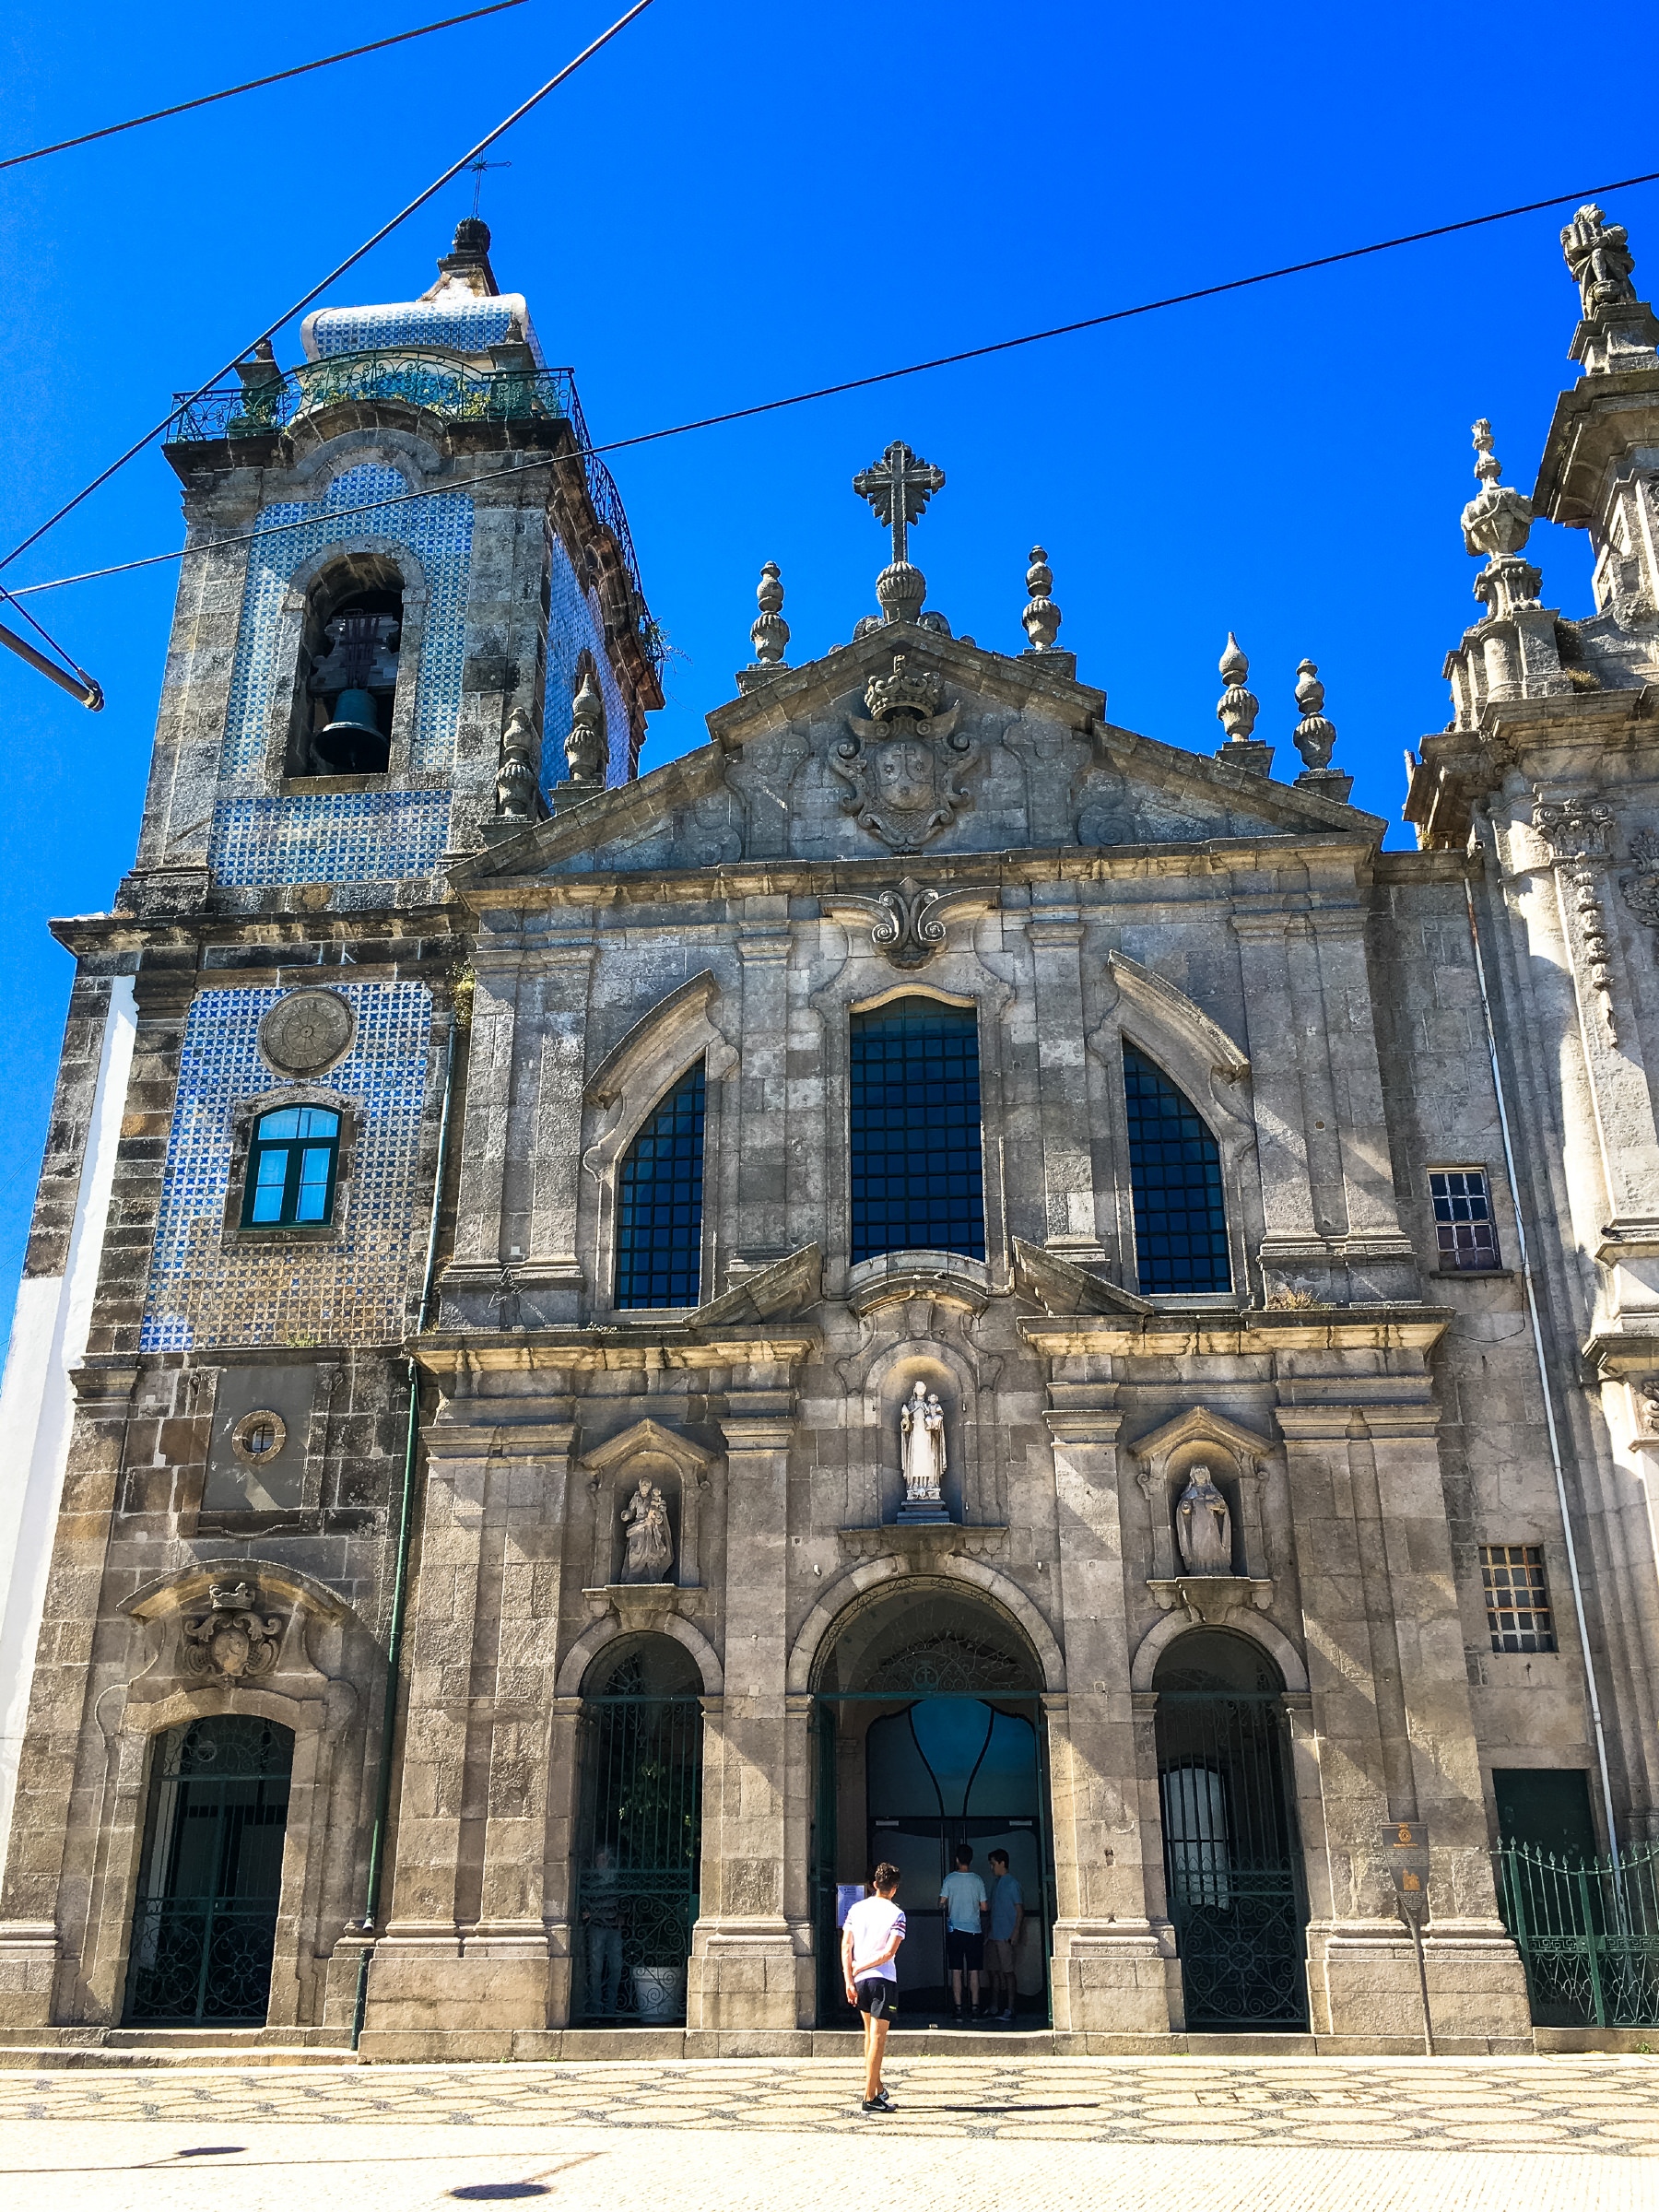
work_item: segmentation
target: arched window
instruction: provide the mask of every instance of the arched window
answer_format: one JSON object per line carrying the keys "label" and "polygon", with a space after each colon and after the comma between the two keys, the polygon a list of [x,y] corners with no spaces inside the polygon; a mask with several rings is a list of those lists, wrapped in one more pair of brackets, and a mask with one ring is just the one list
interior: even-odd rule
{"label": "arched window", "polygon": [[250,1149],[242,1213],[243,1227],[326,1225],[331,1221],[336,1176],[340,1124],[338,1113],[314,1107],[293,1107],[266,1113],[257,1122]]}
{"label": "arched window", "polygon": [[1212,1134],[1182,1092],[1153,1064],[1125,1043],[1124,1060],[1138,1284],[1142,1295],[1229,1291],[1231,1287],[1218,1148]]}
{"label": "arched window", "polygon": [[313,584],[307,604],[294,724],[287,769],[292,776],[384,773],[388,766],[403,614],[403,581],[394,564],[382,557],[360,555],[345,558]]}
{"label": "arched window", "polygon": [[618,1308],[695,1307],[700,1301],[705,1083],[704,1066],[700,1061],[662,1101],[647,1120],[622,1160],[618,1181],[617,1303]]}
{"label": "arched window", "polygon": [[851,1259],[853,1264],[888,1252],[919,1249],[947,1251],[983,1260],[984,1240],[978,1036],[976,1011],[918,995],[900,998],[853,1018],[851,1030]]}

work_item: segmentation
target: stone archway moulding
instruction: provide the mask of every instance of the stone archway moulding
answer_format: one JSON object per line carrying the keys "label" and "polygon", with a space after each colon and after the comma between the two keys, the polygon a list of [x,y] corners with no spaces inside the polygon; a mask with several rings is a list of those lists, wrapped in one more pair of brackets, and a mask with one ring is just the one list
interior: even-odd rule
{"label": "stone archway moulding", "polygon": [[[607,1617],[594,1623],[572,1644],[559,1667],[555,1695],[563,1698],[579,1696],[586,1671],[602,1650],[618,1637],[634,1632],[618,1618]],[[680,1643],[697,1665],[702,1679],[702,1694],[715,1697],[724,1693],[724,1677],[719,1657],[706,1637],[690,1622],[678,1614],[666,1611],[652,1622],[652,1632],[663,1634]]]}
{"label": "stone archway moulding", "polygon": [[[1301,1657],[1288,1639],[1268,1620],[1256,1613],[1241,1614],[1239,1620],[1226,1619],[1217,1624],[1259,1644],[1279,1667],[1287,1693],[1305,1693],[1310,1686]],[[1184,1613],[1164,1615],[1147,1632],[1135,1651],[1131,1672],[1131,1690],[1136,1692],[1152,1691],[1157,1665],[1164,1651],[1195,1625]]]}
{"label": "stone archway moulding", "polygon": [[[912,1564],[893,1552],[853,1567],[830,1587],[807,1617],[790,1652],[786,1680],[788,1695],[809,1693],[814,1664],[819,1651],[855,1599],[884,1583],[898,1583],[915,1579]],[[1063,1692],[1065,1687],[1065,1658],[1059,1643],[1040,1610],[1013,1580],[975,1559],[944,1555],[930,1563],[929,1576],[955,1581],[992,1599],[1015,1619],[1030,1640],[1041,1669],[1044,1692]]]}

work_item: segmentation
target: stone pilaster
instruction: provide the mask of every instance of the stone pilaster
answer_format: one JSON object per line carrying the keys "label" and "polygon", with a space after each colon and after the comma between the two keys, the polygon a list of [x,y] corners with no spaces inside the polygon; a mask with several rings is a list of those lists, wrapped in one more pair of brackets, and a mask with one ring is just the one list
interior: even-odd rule
{"label": "stone pilaster", "polygon": [[1243,1000],[1248,1012],[1247,1048],[1250,1053],[1264,1222],[1261,1259],[1265,1268],[1289,1266],[1325,1256],[1323,1231],[1315,1222],[1308,1143],[1309,1115],[1304,1100],[1294,1017],[1285,912],[1234,912],[1230,923],[1239,946]]}
{"label": "stone pilaster", "polygon": [[522,1280],[532,1289],[545,1287],[556,1300],[562,1297],[571,1300],[571,1311],[558,1305],[559,1317],[571,1320],[583,1280],[577,1250],[588,986],[594,958],[593,943],[575,935],[545,953],[539,1077],[536,1092],[529,1232]]}
{"label": "stone pilaster", "polygon": [[1097,1219],[1092,1145],[1089,1123],[1081,961],[1083,924],[1076,909],[1039,909],[1028,920],[1035,980],[1036,1045],[1042,1144],[1044,1241],[1047,1247],[1081,1263],[1104,1260]]}
{"label": "stone pilaster", "polygon": [[1053,1933],[1053,2002],[1055,2030],[1130,2038],[1167,2033],[1179,2013],[1181,1982],[1164,1902],[1155,1761],[1146,1782],[1138,1775],[1131,1684],[1116,1441],[1123,1414],[1101,1400],[1112,1387],[1052,1386],[1048,1424],[1053,1437],[1058,1523],[1057,1564],[1069,1691],[1046,1699],[1057,1912]]}
{"label": "stone pilaster", "polygon": [[694,2030],[794,2031],[813,2020],[814,2001],[810,1923],[791,1917],[784,1888],[792,1771],[799,1770],[801,1792],[806,1786],[807,1717],[786,1698],[788,1463],[794,1435],[793,1394],[786,1390],[730,1391],[723,1425],[728,1452],[724,1691],[718,1709],[705,1705],[701,1891],[688,1973],[688,2024]]}
{"label": "stone pilaster", "polygon": [[475,959],[475,985],[467,1058],[465,1099],[456,1220],[451,1268],[494,1268],[501,1261],[501,1225],[515,1061],[514,1044],[522,957],[517,947],[496,948],[481,946]]}
{"label": "stone pilaster", "polygon": [[1309,1923],[1311,2024],[1317,2034],[1413,2039],[1422,2029],[1412,1941],[1395,1914],[1382,1842],[1389,1820],[1425,1819],[1430,1841],[1429,1968],[1437,2037],[1524,2048],[1531,2032],[1521,1960],[1497,1913],[1435,1431],[1439,1417],[1430,1406],[1281,1406],[1312,1700],[1312,1737],[1293,1726],[1299,1798],[1311,1741],[1318,1742],[1322,1837],[1303,1833],[1306,1857],[1324,1856],[1309,1879],[1310,1901],[1330,1900]]}
{"label": "stone pilaster", "polygon": [[743,961],[742,1062],[736,1084],[740,1105],[737,1141],[742,1154],[733,1265],[747,1272],[783,1255],[786,1249],[789,965],[792,943],[785,900],[759,897],[747,899],[737,944]]}

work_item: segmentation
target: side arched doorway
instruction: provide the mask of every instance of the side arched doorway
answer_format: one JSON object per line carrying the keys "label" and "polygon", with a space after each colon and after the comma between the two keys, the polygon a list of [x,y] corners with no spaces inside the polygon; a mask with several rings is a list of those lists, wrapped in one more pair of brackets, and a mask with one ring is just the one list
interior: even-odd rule
{"label": "side arched doorway", "polygon": [[701,1685],[695,1664],[682,1645],[662,1634],[621,1637],[600,1653],[583,1685],[581,1732],[581,1788],[576,1844],[573,2018],[591,2026],[670,2025],[685,2019],[688,1956],[699,1908],[702,1748]]}
{"label": "side arched doorway", "polygon": [[267,2014],[279,1900],[294,1741],[291,1731],[262,1716],[228,1712],[166,1729],[154,1740],[123,2018],[126,2024],[162,2027],[264,2025]]}
{"label": "side arched doorway", "polygon": [[1155,1676],[1155,1726],[1168,1900],[1181,1960],[1188,2029],[1207,2031],[1302,2030],[1307,2021],[1305,1945],[1307,1909],[1290,1783],[1288,1727],[1279,1671],[1259,1644],[1227,1630],[1197,1629],[1177,1638],[1160,1656]]}
{"label": "side arched doorway", "polygon": [[951,2017],[939,1888],[960,1842],[973,1851],[972,1868],[992,1887],[991,1852],[1006,1852],[1022,1900],[1023,1922],[1016,1953],[1018,2018],[1027,2026],[1046,2025],[1053,1888],[1039,1662],[1018,1625],[992,1602],[947,1583],[912,1581],[877,1592],[843,1618],[817,1670],[814,1693],[818,1765],[813,1855],[821,2025],[846,2025],[851,2017],[840,1974],[840,1924],[882,1859],[898,1865],[908,1933],[898,1961],[900,2015],[921,2024]]}

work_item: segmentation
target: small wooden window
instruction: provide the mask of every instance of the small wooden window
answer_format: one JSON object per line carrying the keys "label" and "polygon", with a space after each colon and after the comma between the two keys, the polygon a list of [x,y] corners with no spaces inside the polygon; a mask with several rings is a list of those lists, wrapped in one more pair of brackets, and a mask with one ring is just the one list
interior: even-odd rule
{"label": "small wooden window", "polygon": [[1493,1652],[1520,1653],[1553,1652],[1557,1648],[1541,1546],[1527,1545],[1488,1545],[1480,1547],[1481,1571]]}
{"label": "small wooden window", "polygon": [[1441,1169],[1430,1171],[1430,1182],[1441,1271],[1488,1271],[1500,1268],[1500,1259],[1487,1173],[1483,1169]]}
{"label": "small wooden window", "polygon": [[268,1112],[259,1119],[250,1149],[242,1213],[243,1227],[324,1226],[331,1223],[338,1158],[340,1122],[337,1113],[315,1107],[293,1107]]}

